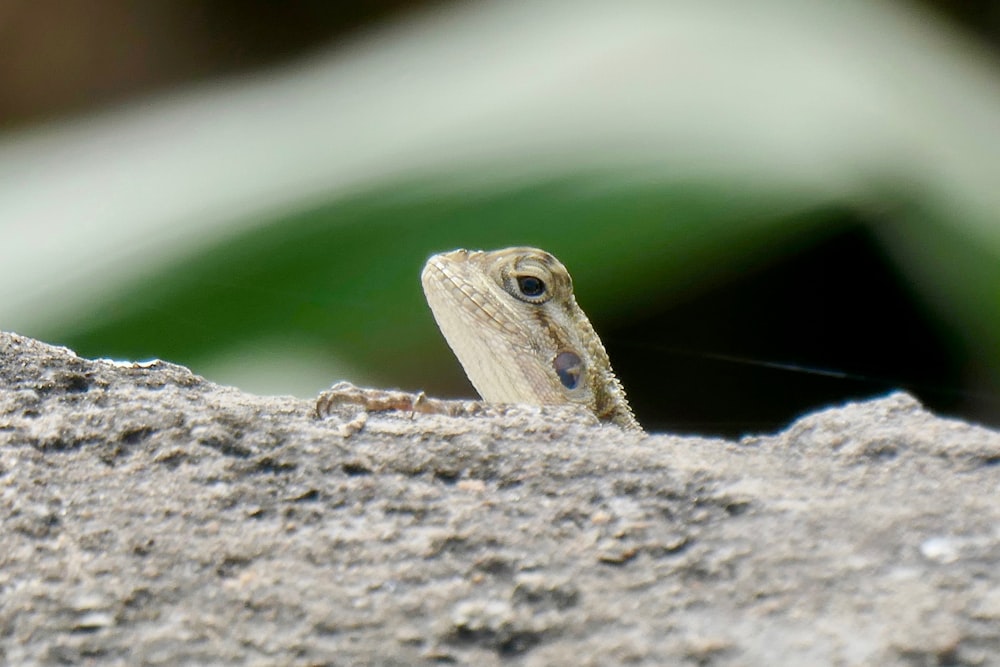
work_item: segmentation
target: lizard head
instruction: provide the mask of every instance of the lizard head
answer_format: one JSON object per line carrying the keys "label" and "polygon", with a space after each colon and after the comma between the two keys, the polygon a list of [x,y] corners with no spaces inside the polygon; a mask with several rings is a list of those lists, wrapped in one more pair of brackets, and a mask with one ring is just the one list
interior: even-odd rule
{"label": "lizard head", "polygon": [[624,391],[612,372],[608,356],[598,336],[575,300],[571,276],[563,264],[548,252],[527,246],[493,251],[457,250],[432,256],[423,269],[422,282],[426,298],[439,327],[478,392],[486,402],[545,405],[574,403],[584,405],[602,419],[638,428],[624,397]]}

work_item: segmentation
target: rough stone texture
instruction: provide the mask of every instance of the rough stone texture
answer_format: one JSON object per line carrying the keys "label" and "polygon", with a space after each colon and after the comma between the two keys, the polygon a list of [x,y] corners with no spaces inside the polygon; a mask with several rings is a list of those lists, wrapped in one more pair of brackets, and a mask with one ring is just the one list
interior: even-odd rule
{"label": "rough stone texture", "polygon": [[318,421],[305,400],[254,396],[210,383],[171,363],[136,365],[79,359],[71,351],[0,333],[0,663],[219,664],[828,665],[996,665],[1000,654],[1000,433],[932,416],[904,393],[806,416],[782,434],[733,442],[662,435],[641,437],[528,410],[505,417],[453,418],[378,413],[350,437],[336,420]]}

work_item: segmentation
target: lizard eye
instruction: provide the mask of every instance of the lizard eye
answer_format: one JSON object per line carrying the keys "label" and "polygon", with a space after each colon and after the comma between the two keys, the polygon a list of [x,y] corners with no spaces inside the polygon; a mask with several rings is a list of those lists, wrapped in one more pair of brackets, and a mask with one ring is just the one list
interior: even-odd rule
{"label": "lizard eye", "polygon": [[524,275],[516,278],[519,291],[526,297],[535,298],[542,296],[546,289],[545,283],[541,279],[534,276]]}
{"label": "lizard eye", "polygon": [[522,261],[511,266],[500,267],[498,279],[500,286],[509,294],[519,300],[534,305],[540,305],[546,303],[555,296],[553,289],[559,287],[555,277],[546,267],[535,261]]}

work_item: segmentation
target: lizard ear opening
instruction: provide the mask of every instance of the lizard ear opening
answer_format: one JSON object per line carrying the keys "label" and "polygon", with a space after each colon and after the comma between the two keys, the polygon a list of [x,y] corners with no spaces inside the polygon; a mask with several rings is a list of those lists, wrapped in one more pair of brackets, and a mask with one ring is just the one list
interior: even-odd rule
{"label": "lizard ear opening", "polygon": [[583,364],[581,358],[575,353],[568,351],[562,351],[553,360],[553,366],[562,384],[568,389],[575,389],[579,384],[583,370]]}

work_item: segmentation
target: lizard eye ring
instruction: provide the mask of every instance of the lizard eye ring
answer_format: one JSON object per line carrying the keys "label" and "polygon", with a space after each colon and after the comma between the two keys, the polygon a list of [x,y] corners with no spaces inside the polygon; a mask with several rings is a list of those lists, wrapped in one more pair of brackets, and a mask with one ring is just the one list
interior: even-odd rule
{"label": "lizard eye ring", "polygon": [[504,276],[503,286],[506,291],[519,300],[532,304],[538,305],[547,302],[553,297],[545,280],[541,276],[526,272],[513,275]]}
{"label": "lizard eye ring", "polygon": [[518,300],[534,305],[538,305],[548,302],[553,296],[550,281],[551,276],[543,266],[527,266],[513,267],[500,272],[500,284],[503,289]]}
{"label": "lizard eye ring", "polygon": [[545,283],[541,279],[534,276],[526,275],[516,277],[516,279],[519,291],[525,296],[532,298],[537,298],[541,296],[545,293],[546,287]]}

